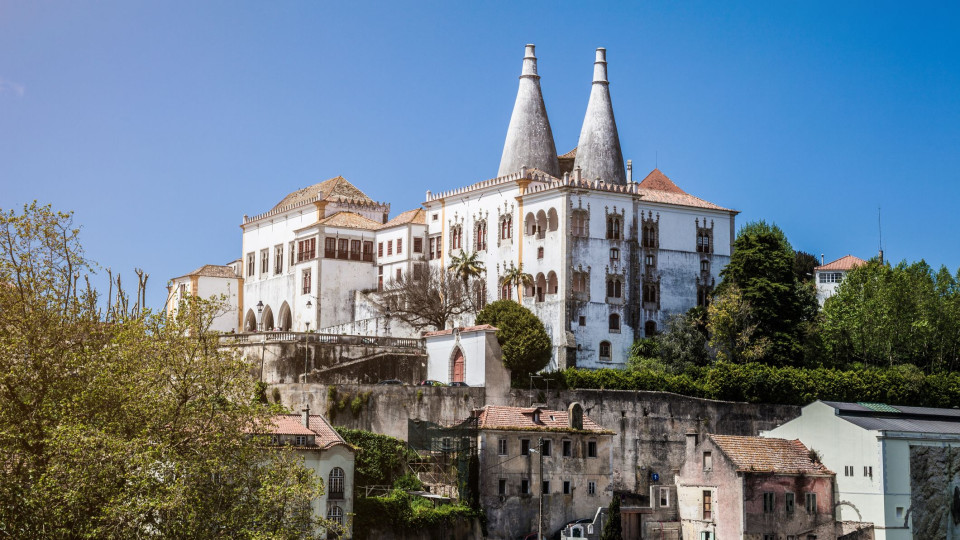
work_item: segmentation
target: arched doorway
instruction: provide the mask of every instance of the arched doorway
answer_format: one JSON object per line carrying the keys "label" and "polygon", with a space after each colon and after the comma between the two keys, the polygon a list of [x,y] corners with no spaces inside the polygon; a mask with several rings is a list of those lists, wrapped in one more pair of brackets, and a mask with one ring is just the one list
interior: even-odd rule
{"label": "arched doorway", "polygon": [[291,311],[289,306],[286,300],[282,305],[279,311],[279,323],[278,325],[281,331],[289,331],[292,325],[291,316]]}
{"label": "arched doorway", "polygon": [[464,382],[465,372],[465,359],[462,350],[458,347],[456,347],[451,362],[451,382]]}
{"label": "arched doorway", "polygon": [[272,310],[269,306],[265,306],[261,318],[261,331],[270,331],[274,329],[274,316]]}
{"label": "arched doorway", "polygon": [[255,332],[257,328],[256,316],[253,310],[249,309],[246,314],[244,320],[243,331],[248,332]]}

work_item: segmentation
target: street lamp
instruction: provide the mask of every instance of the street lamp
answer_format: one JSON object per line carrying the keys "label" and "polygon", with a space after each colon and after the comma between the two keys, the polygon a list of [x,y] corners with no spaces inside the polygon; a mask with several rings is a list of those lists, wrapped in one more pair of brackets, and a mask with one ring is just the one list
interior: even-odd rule
{"label": "street lamp", "polygon": [[[306,307],[309,313],[313,305],[310,299],[309,301],[309,298],[306,304]],[[309,320],[305,322],[307,332],[309,332],[310,321]]]}
{"label": "street lamp", "polygon": [[257,305],[256,305],[258,313],[258,331],[262,331],[262,314],[264,306],[262,300],[260,301],[259,301]]}

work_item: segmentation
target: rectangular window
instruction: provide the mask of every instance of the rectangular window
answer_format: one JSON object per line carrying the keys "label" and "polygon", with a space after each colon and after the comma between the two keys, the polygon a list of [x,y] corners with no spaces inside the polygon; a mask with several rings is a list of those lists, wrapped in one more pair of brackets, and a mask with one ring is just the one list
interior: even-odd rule
{"label": "rectangular window", "polygon": [[521,482],[520,489],[520,493],[524,495],[529,495],[530,491],[529,480],[525,479],[522,479]]}
{"label": "rectangular window", "polygon": [[295,263],[296,262],[295,257],[296,246],[295,242],[291,241],[288,246],[289,256],[288,271],[292,271]]}
{"label": "rectangular window", "polygon": [[669,488],[665,487],[660,487],[659,490],[660,507],[670,507],[669,500]]}
{"label": "rectangular window", "polygon": [[507,483],[506,479],[499,479],[498,482],[498,494],[502,496],[506,494],[506,483]]}
{"label": "rectangular window", "polygon": [[430,238],[429,239],[429,259],[435,259],[434,254],[436,241],[437,239],[432,237]]}
{"label": "rectangular window", "polygon": [[350,240],[350,256],[351,260],[361,260],[362,255],[361,254],[361,240]]}
{"label": "rectangular window", "polygon": [[249,277],[255,275],[255,257],[254,253],[247,253],[247,276]]}
{"label": "rectangular window", "polygon": [[589,481],[588,484],[588,495],[595,495],[596,493],[596,482],[594,481]]}
{"label": "rectangular window", "polygon": [[413,280],[418,281],[422,278],[423,272],[423,264],[413,264]]}
{"label": "rectangular window", "polygon": [[349,259],[349,239],[342,238],[337,240],[337,259]]}
{"label": "rectangular window", "polygon": [[774,504],[775,500],[774,493],[770,492],[763,492],[763,513],[774,513]]}
{"label": "rectangular window", "polygon": [[260,251],[261,259],[261,275],[267,274],[269,271],[269,249],[264,249]]}
{"label": "rectangular window", "polygon": [[393,241],[388,239],[387,244],[387,254],[388,256],[393,254]]}
{"label": "rectangular window", "polygon": [[712,532],[708,531],[704,531],[700,532],[700,540],[714,540],[714,537],[712,536]]}
{"label": "rectangular window", "polygon": [[399,267],[397,270],[396,268],[396,281],[398,281],[398,282],[402,280],[402,271]]}
{"label": "rectangular window", "polygon": [[854,467],[852,466],[846,465],[848,466],[844,466],[844,476],[848,477],[853,476],[854,476]]}
{"label": "rectangular window", "polygon": [[541,488],[541,493],[544,494],[549,494],[550,492],[550,482],[548,481],[542,481]]}
{"label": "rectangular window", "polygon": [[805,508],[808,513],[813,514],[817,513],[817,506],[816,493],[805,493]]}
{"label": "rectangular window", "polygon": [[439,259],[440,257],[441,259],[442,246],[442,242],[439,236],[436,238],[435,247],[435,258]]}
{"label": "rectangular window", "polygon": [[402,239],[397,239],[396,249],[396,253],[399,255],[402,254]]}
{"label": "rectangular window", "polygon": [[548,440],[542,440],[542,450],[543,456],[547,457],[551,456],[552,448],[552,441]]}
{"label": "rectangular window", "polygon": [[571,482],[567,480],[568,481],[563,481],[563,494],[570,494],[571,492]]}
{"label": "rectangular window", "polygon": [[507,455],[507,439],[505,438],[500,438],[498,442],[498,455],[504,456]]}
{"label": "rectangular window", "polygon": [[865,466],[864,469],[864,476],[872,478],[873,474],[872,473],[872,466]]}
{"label": "rectangular window", "polygon": [[378,257],[382,257],[383,255],[383,242],[378,242]]}
{"label": "rectangular window", "polygon": [[593,458],[597,457],[597,445],[596,441],[588,441],[587,446],[587,458]]}
{"label": "rectangular window", "polygon": [[568,440],[562,440],[562,457],[572,457],[572,441]]}
{"label": "rectangular window", "polygon": [[776,534],[766,533],[764,534],[763,535],[763,540],[777,540]]}
{"label": "rectangular window", "polygon": [[793,513],[795,510],[795,494],[791,492],[787,492],[785,495],[785,511],[788,513]]}
{"label": "rectangular window", "polygon": [[363,241],[363,261],[368,262],[373,262],[373,241]]}
{"label": "rectangular window", "polygon": [[336,258],[336,238],[328,237],[324,239],[324,258]]}
{"label": "rectangular window", "polygon": [[703,452],[703,471],[707,472],[712,471],[712,453],[708,451]]}
{"label": "rectangular window", "polygon": [[309,294],[311,291],[311,269],[308,268],[303,270],[302,277],[302,294]]}
{"label": "rectangular window", "polygon": [[422,253],[423,251],[423,239],[421,238],[414,238],[413,241],[413,249],[414,253]]}
{"label": "rectangular window", "polygon": [[902,518],[903,516],[904,508],[902,507],[896,507],[896,511],[895,509],[897,519],[898,518]]}
{"label": "rectangular window", "polygon": [[584,316],[579,316],[578,319],[578,325],[581,326],[585,326],[586,324],[586,317]]}
{"label": "rectangular window", "polygon": [[530,440],[528,439],[522,439],[520,440],[521,446],[521,450],[520,454],[525,456],[530,454],[529,453],[530,445]]}
{"label": "rectangular window", "polygon": [[279,245],[276,245],[274,249],[275,251],[275,256],[274,273],[279,275],[282,271],[284,258],[283,255],[283,244]]}
{"label": "rectangular window", "polygon": [[298,446],[303,446],[307,444],[307,436],[303,435],[297,435],[295,438],[295,444]]}
{"label": "rectangular window", "polygon": [[712,492],[709,490],[704,490],[702,493],[702,520],[712,520]]}
{"label": "rectangular window", "polygon": [[300,262],[315,258],[316,254],[316,239],[314,238],[298,241],[298,256],[297,261]]}

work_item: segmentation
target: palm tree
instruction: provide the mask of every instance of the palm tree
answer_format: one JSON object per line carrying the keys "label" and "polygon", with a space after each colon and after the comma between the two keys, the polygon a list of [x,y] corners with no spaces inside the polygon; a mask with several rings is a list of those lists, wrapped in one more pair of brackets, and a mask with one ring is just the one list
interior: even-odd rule
{"label": "palm tree", "polygon": [[468,290],[468,283],[471,278],[479,278],[485,271],[484,262],[478,259],[479,252],[475,251],[471,254],[461,251],[460,255],[454,255],[451,260],[448,269],[463,281],[465,290]]}
{"label": "palm tree", "polygon": [[522,288],[533,283],[533,277],[529,274],[523,272],[521,263],[521,266],[511,267],[501,278],[500,283],[501,285],[506,284],[516,287],[518,295],[518,303],[522,304]]}

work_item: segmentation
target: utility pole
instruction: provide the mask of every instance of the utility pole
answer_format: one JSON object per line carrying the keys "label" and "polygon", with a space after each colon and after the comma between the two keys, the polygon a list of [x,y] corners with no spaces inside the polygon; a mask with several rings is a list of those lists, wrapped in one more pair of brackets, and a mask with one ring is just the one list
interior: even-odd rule
{"label": "utility pole", "polygon": [[543,540],[542,529],[543,503],[544,494],[543,465],[543,455],[542,451],[543,443],[543,439],[541,436],[538,440],[539,473],[541,483],[541,487],[539,500],[538,519],[538,540]]}

